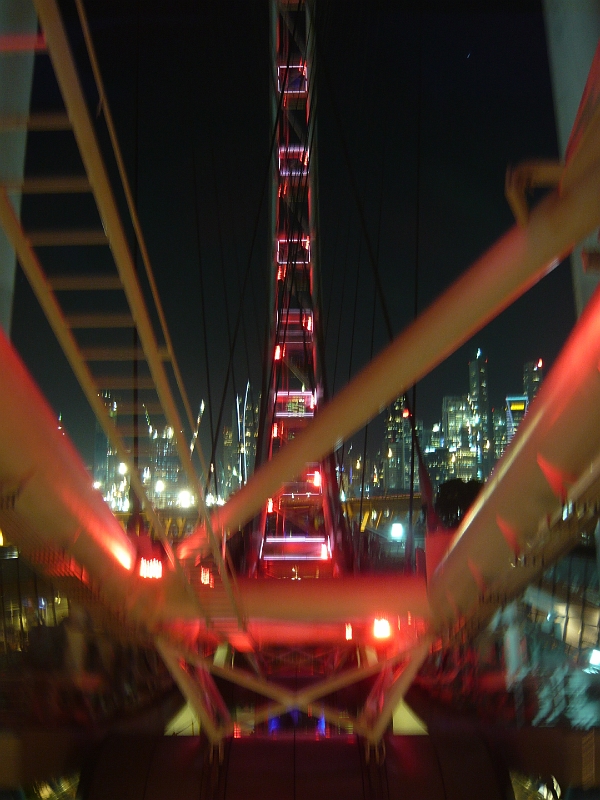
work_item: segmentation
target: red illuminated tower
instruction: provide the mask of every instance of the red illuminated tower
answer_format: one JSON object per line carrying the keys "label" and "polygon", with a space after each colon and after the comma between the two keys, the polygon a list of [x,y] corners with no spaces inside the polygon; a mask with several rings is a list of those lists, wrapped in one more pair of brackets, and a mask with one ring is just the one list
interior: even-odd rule
{"label": "red illuminated tower", "polygon": [[[270,341],[266,369],[267,381],[262,418],[262,459],[270,458],[298,434],[317,413],[324,394],[320,358],[321,324],[319,294],[316,189],[316,145],[314,111],[314,21],[309,3],[275,0],[272,5],[272,31],[274,50],[273,98],[274,124],[276,132],[273,172],[272,216],[273,230]],[[261,520],[260,564],[264,572],[292,577],[300,573],[319,574],[332,571],[333,534],[334,524],[335,472],[326,465],[316,463],[307,465],[305,472],[270,499]]]}

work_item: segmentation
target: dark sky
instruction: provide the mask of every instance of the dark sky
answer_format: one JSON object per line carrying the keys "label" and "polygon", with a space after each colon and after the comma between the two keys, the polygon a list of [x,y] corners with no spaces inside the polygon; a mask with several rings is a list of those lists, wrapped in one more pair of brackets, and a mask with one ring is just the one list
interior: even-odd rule
{"label": "dark sky", "polygon": [[[416,304],[422,310],[514,223],[503,193],[506,167],[528,158],[556,158],[557,148],[542,14],[539,2],[484,3],[422,3],[419,15],[400,2],[320,2],[318,20],[318,138],[320,246],[329,390],[337,390],[388,341],[379,302],[371,337],[374,287],[369,248],[375,256],[395,334],[412,320]],[[264,0],[232,4],[178,0],[124,3],[113,0],[89,0],[86,5],[103,75],[173,340],[193,406],[208,398],[202,315],[206,318],[213,415],[215,420],[225,378],[230,332],[242,304],[244,311],[234,362],[235,387],[240,392],[248,377],[259,386],[262,342],[267,311],[268,237],[268,164],[271,135],[269,82],[268,3]],[[418,386],[417,414],[428,425],[440,418],[443,395],[467,393],[468,361],[480,346],[488,359],[491,402],[499,406],[507,393],[521,392],[523,362],[540,357],[551,364],[574,323],[569,267],[564,263]],[[15,304],[14,341],[87,460],[91,458],[94,426],[67,368],[50,342],[23,277],[19,277]],[[379,427],[374,426],[373,447],[379,446]]]}

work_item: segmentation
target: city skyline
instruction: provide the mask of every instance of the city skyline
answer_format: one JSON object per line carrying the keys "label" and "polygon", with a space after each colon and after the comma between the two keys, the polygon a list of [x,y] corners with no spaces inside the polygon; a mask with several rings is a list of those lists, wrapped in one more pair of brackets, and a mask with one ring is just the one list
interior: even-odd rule
{"label": "city skyline", "polygon": [[[557,151],[543,21],[539,2],[477,12],[459,9],[448,17],[432,6],[419,15],[402,6],[369,8],[353,1],[324,21],[320,33],[319,133],[320,247],[327,385],[333,395],[387,342],[383,312],[374,294],[371,254],[378,264],[393,334],[399,331],[514,222],[503,195],[505,167],[528,157],[556,157]],[[173,340],[194,409],[203,398],[208,404],[201,435],[204,453],[211,454],[206,432],[217,424],[229,360],[228,345],[240,307],[245,315],[228,383],[226,407],[246,380],[259,387],[263,360],[260,337],[269,314],[264,270],[269,262],[267,208],[261,197],[270,140],[267,6],[240,11],[235,28],[222,8],[207,7],[206,25],[199,31],[189,5],[180,0],[167,9],[149,1],[140,17],[116,3],[89,3],[88,14],[103,76],[130,175],[137,176],[137,202]],[[489,389],[490,406],[499,405],[508,384],[518,389],[520,364],[539,356],[551,365],[575,318],[567,263],[561,265],[476,337],[419,384],[415,414],[429,424],[438,416],[442,395],[460,393],[461,367],[477,345],[494,360]],[[93,418],[19,272],[13,326],[14,342],[88,464],[93,448]],[[246,268],[252,269],[243,301],[240,290]],[[373,422],[369,440],[384,428],[381,420]],[[348,53],[355,68],[348,78]],[[420,285],[415,303],[415,274]]]}

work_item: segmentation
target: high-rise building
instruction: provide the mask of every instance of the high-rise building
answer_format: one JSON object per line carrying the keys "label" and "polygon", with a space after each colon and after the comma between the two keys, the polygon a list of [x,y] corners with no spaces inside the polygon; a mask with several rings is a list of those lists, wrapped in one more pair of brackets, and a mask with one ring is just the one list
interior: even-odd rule
{"label": "high-rise building", "polygon": [[403,422],[404,403],[403,398],[399,398],[390,406],[385,424],[384,445],[384,483],[386,492],[397,492],[401,490],[403,483]]}
{"label": "high-rise building", "polygon": [[229,426],[224,426],[222,433],[222,449],[223,453],[221,477],[218,493],[225,499],[234,491],[239,488],[237,468],[237,445],[234,441],[233,428]]}
{"label": "high-rise building", "polygon": [[467,396],[446,396],[443,398],[442,411],[442,429],[444,444],[447,448],[469,447],[471,435],[472,411]]}
{"label": "high-rise building", "polygon": [[543,377],[543,362],[540,357],[537,361],[528,362],[524,365],[523,372],[523,394],[527,397],[529,404],[534,399],[540,387]]}
{"label": "high-rise building", "polygon": [[179,497],[183,487],[180,482],[181,470],[181,465],[177,450],[173,427],[167,426],[161,431],[155,428],[150,427],[149,431],[150,437],[150,456],[149,463],[150,483],[148,491],[148,497],[155,506],[162,508],[176,505],[180,502]]}
{"label": "high-rise building", "polygon": [[239,486],[245,484],[253,472],[256,459],[258,434],[258,428],[260,397],[254,400],[250,383],[248,382],[243,396],[236,396],[232,433],[237,459],[235,470]]}
{"label": "high-rise building", "polygon": [[[102,494],[105,500],[113,510],[122,511],[129,511],[129,478],[125,465],[120,460],[109,441],[100,423],[96,421],[94,444],[94,454],[93,475],[94,485]],[[105,391],[101,396],[110,417],[116,425],[118,403],[109,392]]]}
{"label": "high-rise building", "polygon": [[506,439],[508,445],[516,433],[519,425],[523,419],[528,409],[528,399],[526,395],[520,395],[516,396],[507,396],[506,401]]}
{"label": "high-rise building", "polygon": [[493,433],[493,443],[494,457],[495,461],[499,460],[502,456],[507,446],[507,415],[506,406],[503,409],[492,409]]}
{"label": "high-rise building", "polygon": [[[383,485],[386,492],[406,492],[410,491],[411,475],[412,443],[412,427],[409,409],[405,407],[404,398],[398,398],[389,408],[386,423],[383,448]],[[417,434],[421,440],[423,433],[423,423],[417,419],[415,423]],[[416,489],[419,484],[418,465],[415,461],[414,478],[414,485]]]}
{"label": "high-rise building", "polygon": [[477,477],[484,480],[489,474],[491,467],[491,438],[490,414],[488,394],[487,359],[483,357],[481,349],[477,349],[476,358],[469,362],[469,395],[472,413],[472,443],[476,447],[477,465]]}

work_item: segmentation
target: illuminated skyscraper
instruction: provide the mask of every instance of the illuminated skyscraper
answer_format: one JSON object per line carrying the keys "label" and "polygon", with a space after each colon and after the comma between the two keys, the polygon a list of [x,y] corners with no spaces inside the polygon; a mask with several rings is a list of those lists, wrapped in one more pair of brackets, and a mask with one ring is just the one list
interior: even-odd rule
{"label": "illuminated skyscraper", "polygon": [[[405,407],[403,398],[398,398],[389,409],[386,423],[383,453],[383,481],[386,491],[395,492],[406,492],[410,491],[412,439],[412,429],[409,411]],[[417,488],[419,481],[417,463],[415,461],[414,484]],[[417,435],[422,435],[422,422],[416,421]]]}
{"label": "illuminated skyscraper", "polygon": [[[94,456],[93,475],[94,485],[102,494],[107,503],[115,510],[126,512],[129,508],[129,477],[126,470],[111,445],[99,422],[96,421],[94,444]],[[116,422],[118,410],[118,403],[108,391],[102,393],[102,399],[108,410],[109,416]]]}
{"label": "illuminated skyscraper", "polygon": [[468,447],[470,443],[472,415],[472,411],[467,396],[444,396],[442,406],[442,428],[444,444],[449,449],[453,448]]}
{"label": "illuminated skyscraper", "polygon": [[472,443],[476,449],[478,479],[483,479],[488,476],[491,468],[491,442],[490,415],[488,395],[487,360],[479,348],[476,354],[476,358],[469,363],[469,397],[471,402],[472,416],[471,426],[472,430]]}
{"label": "illuminated skyscraper", "polygon": [[506,436],[507,444],[509,444],[514,436],[519,425],[527,412],[528,406],[528,399],[526,395],[518,396],[507,396],[506,401]]}
{"label": "illuminated skyscraper", "polygon": [[541,358],[536,361],[529,362],[524,365],[523,374],[523,392],[530,403],[536,395],[543,379],[543,363]]}
{"label": "illuminated skyscraper", "polygon": [[173,428],[167,425],[162,431],[150,427],[150,457],[149,461],[150,483],[148,494],[150,500],[158,507],[162,508],[178,504],[179,493],[183,490],[180,482],[181,466],[176,446]]}
{"label": "illuminated skyscraper", "polygon": [[507,416],[506,407],[499,409],[493,409],[492,413],[493,425],[493,438],[494,460],[499,460],[505,451],[507,444]]}

